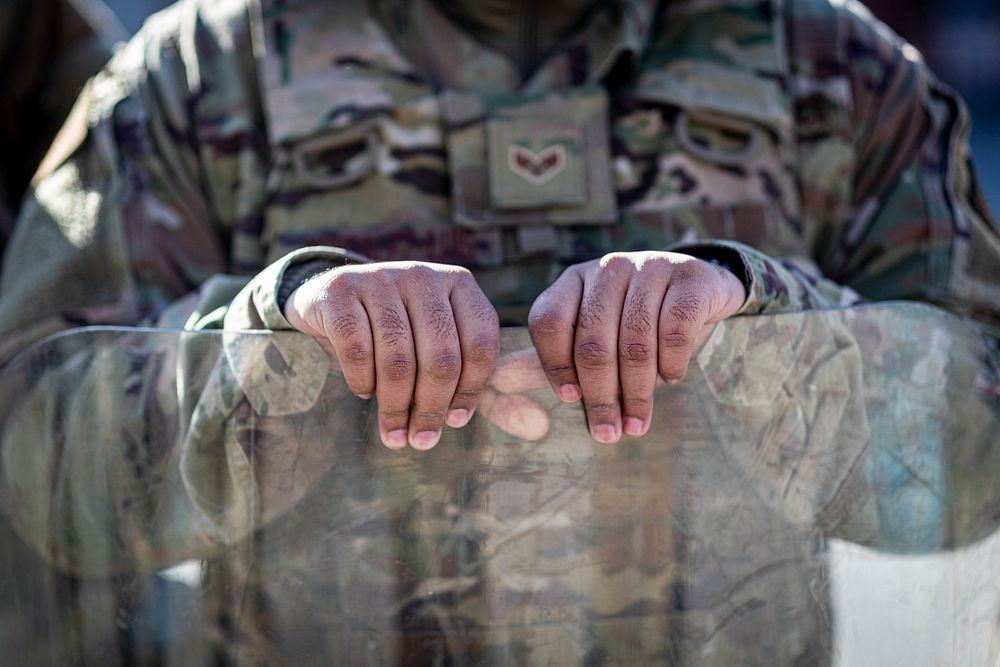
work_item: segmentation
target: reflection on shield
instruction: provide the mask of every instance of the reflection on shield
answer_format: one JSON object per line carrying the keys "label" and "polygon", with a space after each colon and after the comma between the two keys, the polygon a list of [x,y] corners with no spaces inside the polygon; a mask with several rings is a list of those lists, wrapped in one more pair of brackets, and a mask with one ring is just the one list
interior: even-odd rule
{"label": "reflection on shield", "polygon": [[[93,664],[528,664],[823,665],[855,655],[857,619],[895,629],[881,636],[883,655],[913,664],[976,664],[998,649],[999,573],[978,567],[979,583],[942,591],[942,571],[958,571],[972,550],[995,549],[997,525],[1000,409],[996,356],[959,320],[926,306],[896,305],[729,320],[715,328],[683,385],[659,387],[651,433],[610,447],[590,441],[580,407],[560,404],[547,386],[526,387],[503,377],[505,360],[534,360],[526,330],[506,330],[492,398],[503,410],[486,409],[465,429],[449,431],[432,452],[392,452],[379,445],[373,405],[350,394],[333,363],[312,340],[297,334],[84,330],[50,339],[25,353],[0,375],[0,502],[5,518],[0,535],[1,648],[23,662]],[[871,572],[905,562],[914,580],[894,599]],[[539,420],[537,441],[520,440],[502,430],[519,420]],[[915,632],[938,650],[912,658]],[[905,608],[915,626],[889,624]]]}

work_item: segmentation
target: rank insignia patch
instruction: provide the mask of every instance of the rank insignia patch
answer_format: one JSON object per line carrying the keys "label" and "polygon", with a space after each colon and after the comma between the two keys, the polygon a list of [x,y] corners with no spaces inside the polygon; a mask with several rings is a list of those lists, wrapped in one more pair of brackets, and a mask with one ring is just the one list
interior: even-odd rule
{"label": "rank insignia patch", "polygon": [[566,148],[561,145],[550,146],[537,153],[526,148],[514,145],[508,147],[508,167],[516,174],[531,184],[538,186],[543,185],[551,180],[565,169],[567,161]]}
{"label": "rank insignia patch", "polygon": [[[443,96],[441,108],[447,136],[453,220],[463,226],[490,229],[501,227],[605,226],[617,222],[617,200],[612,177],[607,92],[597,85],[538,95],[502,94],[482,95],[448,90]],[[537,248],[536,239],[527,244]]]}
{"label": "rank insignia patch", "polygon": [[586,173],[586,151],[587,139],[583,128],[566,120],[533,117],[493,118],[487,124],[487,154],[491,203],[494,210],[505,210],[554,207],[579,206],[587,202]]}

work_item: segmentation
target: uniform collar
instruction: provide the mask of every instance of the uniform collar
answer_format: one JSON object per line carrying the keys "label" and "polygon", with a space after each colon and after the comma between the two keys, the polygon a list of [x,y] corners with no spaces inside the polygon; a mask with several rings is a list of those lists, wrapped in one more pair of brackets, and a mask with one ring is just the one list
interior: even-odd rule
{"label": "uniform collar", "polygon": [[633,68],[647,45],[659,0],[612,0],[599,6],[580,30],[570,36],[527,77],[523,78],[514,63],[502,53],[479,42],[440,12],[430,0],[376,0],[376,6],[387,31],[407,58],[439,87],[486,93],[512,93],[531,94],[599,82],[619,66]]}

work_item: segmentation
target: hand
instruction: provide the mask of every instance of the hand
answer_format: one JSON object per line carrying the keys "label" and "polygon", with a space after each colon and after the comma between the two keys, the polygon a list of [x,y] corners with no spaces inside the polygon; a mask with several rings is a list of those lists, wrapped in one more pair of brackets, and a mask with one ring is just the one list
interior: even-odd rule
{"label": "hand", "polygon": [[548,434],[550,426],[549,413],[524,393],[546,387],[547,380],[534,349],[527,349],[504,355],[497,360],[496,368],[481,396],[480,411],[483,416],[505,432],[526,441],[539,441]]}
{"label": "hand", "polygon": [[745,289],[739,279],[726,269],[687,255],[668,252],[611,253],[603,258],[570,267],[534,303],[529,316],[529,329],[545,373],[559,397],[567,403],[583,399],[591,434],[598,442],[611,443],[618,441],[623,432],[639,437],[648,431],[652,415],[652,396],[658,375],[672,384],[682,380],[697,344],[706,338],[714,324],[735,314],[745,300]]}
{"label": "hand", "polygon": [[338,361],[349,389],[362,399],[376,395],[381,441],[391,449],[403,449],[408,443],[417,450],[429,450],[437,444],[444,424],[461,428],[472,418],[481,392],[493,371],[499,348],[499,326],[496,312],[467,269],[455,266],[418,262],[386,262],[342,267],[314,277],[294,291],[286,303],[285,316],[293,327],[316,338]]}

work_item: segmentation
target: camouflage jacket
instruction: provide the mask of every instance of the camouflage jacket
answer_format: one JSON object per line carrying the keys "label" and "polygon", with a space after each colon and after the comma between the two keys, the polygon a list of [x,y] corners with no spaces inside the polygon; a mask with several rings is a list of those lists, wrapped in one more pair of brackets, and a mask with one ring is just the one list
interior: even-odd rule
{"label": "camouflage jacket", "polygon": [[[372,3],[266,2],[183,3],[155,18],[87,89],[23,212],[26,227],[10,251],[0,293],[0,359],[46,334],[82,324],[152,322],[221,274],[256,275],[228,311],[229,326],[288,328],[273,299],[285,266],[306,256],[346,257],[347,251],[378,260],[415,258],[461,263],[472,268],[508,325],[521,322],[534,297],[566,264],[616,250],[674,247],[702,255],[735,251],[745,268],[749,294],[743,313],[829,306],[864,299],[927,299],[996,326],[1000,295],[995,285],[1000,242],[971,170],[967,145],[968,119],[961,103],[932,77],[917,55],[856,4],[835,5],[813,0],[734,7],[724,2],[670,2],[654,16],[652,0],[611,3],[524,82],[504,59],[466,37],[424,1]],[[563,144],[567,166],[539,189],[507,169],[502,143],[523,144],[529,162],[549,145]],[[206,305],[228,304],[217,289]]]}
{"label": "camouflage jacket", "polygon": [[99,0],[20,0],[0,4],[0,84],[4,92],[0,104],[0,199],[0,254],[11,233],[16,214],[31,177],[64,120],[84,82],[104,65],[111,56],[113,44],[126,36]]}
{"label": "camouflage jacket", "polygon": [[[287,329],[276,300],[286,269],[309,258],[343,261],[420,258],[469,266],[508,324],[522,323],[533,299],[566,265],[612,251],[669,247],[733,265],[749,287],[743,314],[829,307],[869,299],[911,298],[932,301],[995,328],[1000,320],[1000,240],[972,175],[967,146],[968,120],[960,102],[932,77],[916,55],[856,4],[806,0],[758,2],[620,0],[601,9],[527,80],[421,0],[356,2],[186,1],[155,17],[86,89],[27,201],[0,280],[0,360],[51,333],[86,324]],[[83,570],[152,567],[239,541],[252,527],[236,515],[264,493],[240,437],[258,438],[261,419],[317,398],[322,382],[298,395],[277,374],[259,373],[255,383],[240,383],[224,363],[198,404],[185,452],[143,450],[143,437],[124,438],[103,455],[131,463],[63,505],[31,498],[49,494],[55,466],[101,468],[105,462],[60,439],[57,426],[35,418],[3,443],[6,480],[23,492],[13,513],[27,539],[63,522],[62,511],[122,527],[120,535],[98,537],[97,562],[75,563],[78,544],[35,538],[54,561]],[[171,529],[190,525],[198,531],[144,534],[138,514],[156,503],[119,501],[156,497],[160,484],[171,484],[191,495],[191,514],[172,518]],[[139,428],[150,392],[130,390],[111,411],[130,429]],[[788,649],[788,655],[808,655],[809,632]],[[105,387],[108,379],[92,378],[80,386]],[[158,375],[152,385],[174,387]]]}

